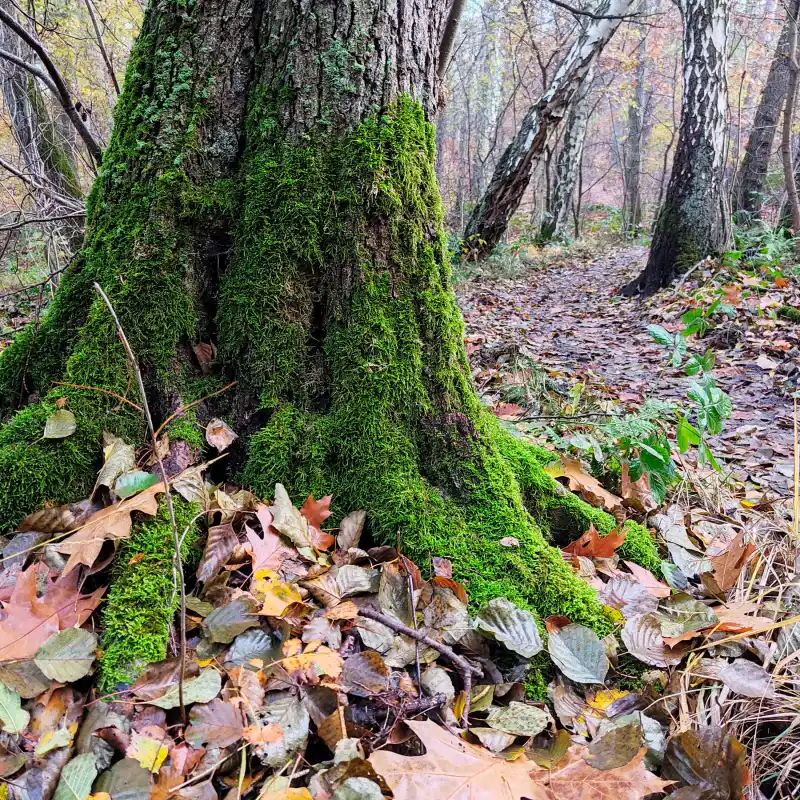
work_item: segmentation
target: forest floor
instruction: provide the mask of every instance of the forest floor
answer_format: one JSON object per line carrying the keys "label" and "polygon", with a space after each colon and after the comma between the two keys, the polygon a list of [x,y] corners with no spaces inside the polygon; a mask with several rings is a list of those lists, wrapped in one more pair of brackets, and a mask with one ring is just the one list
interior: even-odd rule
{"label": "forest floor", "polygon": [[[797,377],[800,335],[796,324],[768,313],[793,302],[798,290],[791,286],[779,288],[766,280],[749,292],[726,280],[741,276],[724,275],[721,280],[711,271],[695,273],[678,292],[671,288],[646,301],[615,297],[616,290],[637,275],[647,261],[647,247],[635,246],[614,250],[594,259],[562,259],[511,280],[473,279],[460,286],[459,297],[467,329],[467,341],[477,381],[490,400],[501,401],[517,352],[529,357],[562,389],[582,383],[584,394],[618,402],[623,408],[633,409],[649,398],[678,402],[685,401],[688,381],[682,370],[665,366],[665,348],[655,342],[646,328],[655,323],[674,333],[682,329],[681,314],[702,305],[706,287],[722,286],[737,303],[733,320],[715,321],[703,338],[689,342],[689,353],[711,349],[715,355],[714,378],[731,399],[733,413],[722,435],[712,438],[712,450],[727,474],[745,487],[748,498],[767,492],[772,498],[790,498],[793,484],[793,414],[791,393]],[[571,427],[585,429],[586,422]]]}

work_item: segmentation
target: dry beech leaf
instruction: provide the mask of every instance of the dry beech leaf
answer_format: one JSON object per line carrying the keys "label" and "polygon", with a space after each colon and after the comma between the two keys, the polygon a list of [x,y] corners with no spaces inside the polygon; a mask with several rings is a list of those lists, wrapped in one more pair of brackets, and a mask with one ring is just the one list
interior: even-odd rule
{"label": "dry beech leaf", "polygon": [[610,511],[622,506],[622,499],[607,491],[602,485],[599,480],[585,471],[582,466],[580,460],[562,454],[559,462],[555,462],[546,466],[545,471],[555,478],[560,477],[567,477],[570,491],[580,492],[587,502],[596,507],[604,507]]}
{"label": "dry beech leaf", "polygon": [[775,696],[776,692],[772,676],[762,667],[750,661],[741,659],[733,662],[720,669],[717,676],[729,689],[738,694],[748,697],[761,698],[770,698]]}
{"label": "dry beech leaf", "polygon": [[587,752],[583,756],[585,761],[593,768],[604,771],[623,767],[638,755],[642,744],[642,733],[638,725],[630,724],[613,728],[589,744]]}
{"label": "dry beech leaf", "polygon": [[227,424],[223,419],[215,418],[210,421],[206,427],[206,441],[219,452],[221,452],[228,448],[232,443],[238,439],[238,435]]}
{"label": "dry beech leaf", "polygon": [[615,530],[602,538],[592,523],[589,530],[561,551],[572,556],[581,556],[595,558],[611,558],[615,553],[616,549],[624,543],[626,536],[624,531]]}
{"label": "dry beech leaf", "polygon": [[548,639],[548,651],[552,660],[565,676],[575,682],[585,684],[602,684],[610,666],[603,645],[593,630],[578,624],[571,624],[551,633]]}
{"label": "dry beech leaf", "polygon": [[494,598],[488,602],[475,618],[475,628],[489,638],[497,640],[513,651],[529,659],[542,650],[543,646],[535,619],[529,611],[521,609],[505,598]]}
{"label": "dry beech leaf", "polygon": [[337,547],[342,550],[347,550],[358,547],[365,523],[366,519],[366,511],[362,510],[357,510],[347,515],[341,522],[337,539]]}
{"label": "dry beech leaf", "polygon": [[721,593],[730,590],[735,584],[756,548],[754,544],[744,544],[745,531],[741,530],[723,552],[716,555],[711,555],[710,559],[713,571],[713,577]]}
{"label": "dry beech leaf", "polygon": [[643,472],[640,478],[635,481],[631,481],[627,462],[621,465],[621,477],[620,488],[624,506],[635,510],[643,514],[649,513],[657,508],[657,504],[652,496],[647,473]]}
{"label": "dry beech leaf", "polygon": [[658,598],[665,598],[670,596],[672,590],[665,584],[659,581],[651,572],[635,563],[630,561],[624,561],[625,564],[639,583],[646,588],[649,593]]}
{"label": "dry beech leaf", "polygon": [[196,749],[207,743],[209,747],[224,748],[239,741],[243,737],[244,722],[241,710],[229,702],[217,698],[205,704],[195,704],[189,715],[190,725],[186,730],[184,736],[187,742]]}
{"label": "dry beech leaf", "polygon": [[671,651],[666,647],[658,620],[654,614],[645,614],[626,621],[621,633],[622,638],[630,654],[642,661],[653,666],[663,667],[677,665],[682,659],[684,652],[679,650]]}
{"label": "dry beech leaf", "polygon": [[611,578],[599,593],[599,600],[605,605],[620,610],[626,619],[638,616],[647,613],[655,612],[658,606],[658,598],[632,576],[622,573]]}
{"label": "dry beech leaf", "polygon": [[204,552],[197,570],[196,576],[198,581],[208,582],[219,573],[230,557],[238,544],[238,537],[232,525],[228,523],[209,528]]}

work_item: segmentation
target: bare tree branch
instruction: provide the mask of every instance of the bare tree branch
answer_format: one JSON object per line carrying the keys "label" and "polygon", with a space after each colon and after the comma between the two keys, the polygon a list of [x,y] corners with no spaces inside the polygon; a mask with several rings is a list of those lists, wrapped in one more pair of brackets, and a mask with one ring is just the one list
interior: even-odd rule
{"label": "bare tree branch", "polygon": [[73,101],[69,90],[64,79],[50,57],[48,52],[41,42],[4,9],[0,8],[0,21],[20,37],[36,53],[55,87],[55,93],[67,115],[81,138],[94,161],[99,165],[102,160],[102,149],[84,123],[80,112]]}
{"label": "bare tree branch", "polygon": [[0,168],[4,169],[29,186],[33,189],[42,192],[63,207],[70,208],[83,213],[85,209],[84,205],[73,198],[64,195],[50,187],[41,183],[32,176],[23,172],[12,164],[0,157]]}
{"label": "bare tree branch", "polygon": [[85,216],[85,211],[78,211],[65,214],[46,217],[35,217],[22,219],[15,223],[10,224],[6,226],[0,226],[0,231],[9,231],[18,229],[30,224],[34,224],[45,223],[70,219],[81,218]]}
{"label": "bare tree branch", "polygon": [[98,46],[106,66],[117,96],[120,96],[120,88],[113,66],[111,59],[104,42],[94,9],[92,0],[85,0],[85,4],[96,35]]}
{"label": "bare tree branch", "polygon": [[46,72],[31,64],[24,59],[10,52],[0,48],[0,57],[14,64],[27,71],[42,81],[51,92],[57,93],[56,86],[49,77]]}
{"label": "bare tree branch", "polygon": [[622,15],[604,15],[582,10],[572,6],[560,0],[549,0],[549,2],[556,6],[568,11],[575,15],[588,17],[593,20],[622,20],[640,16],[638,12]]}

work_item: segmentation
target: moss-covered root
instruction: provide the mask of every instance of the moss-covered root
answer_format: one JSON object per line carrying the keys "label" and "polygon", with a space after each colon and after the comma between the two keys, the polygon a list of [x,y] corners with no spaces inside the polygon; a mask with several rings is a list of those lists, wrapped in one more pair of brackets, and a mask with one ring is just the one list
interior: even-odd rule
{"label": "moss-covered root", "polygon": [[[103,612],[102,656],[100,662],[100,686],[102,692],[112,692],[136,678],[146,665],[166,658],[172,623],[179,602],[173,567],[173,534],[166,505],[162,501],[158,514],[137,524],[131,539],[123,543],[118,552],[110,589]],[[190,559],[196,536],[194,521],[199,508],[174,497],[175,514],[179,532],[188,531],[183,541],[182,559]]]}
{"label": "moss-covered root", "polygon": [[[522,490],[525,504],[554,543],[562,545],[578,537],[592,525],[602,534],[607,534],[619,526],[612,515],[585,502],[559,484],[541,468],[554,459],[553,453],[545,449],[529,445],[504,430],[498,430],[498,441],[503,456],[507,459]],[[633,521],[627,521],[622,528],[626,534],[625,542],[617,551],[621,557],[640,565],[657,575],[661,575],[661,560],[657,545],[647,529]]]}
{"label": "moss-covered root", "polygon": [[[333,493],[339,512],[361,507],[368,511],[370,532],[375,540],[398,545],[404,553],[425,569],[433,555],[451,559],[455,578],[466,585],[474,609],[495,597],[503,596],[543,617],[561,613],[604,634],[613,626],[593,590],[574,574],[557,549],[549,545],[537,523],[523,506],[521,489],[507,461],[497,452],[491,420],[478,414],[476,435],[463,441],[463,450],[455,461],[444,447],[426,456],[424,477],[410,436],[386,420],[381,431],[375,419],[364,419],[354,428],[352,415],[346,412],[315,415],[284,406],[252,440],[245,478],[259,494],[268,495],[283,476],[291,476],[290,491],[299,498],[308,492]],[[444,492],[432,484],[441,485],[445,471],[456,481]]]}

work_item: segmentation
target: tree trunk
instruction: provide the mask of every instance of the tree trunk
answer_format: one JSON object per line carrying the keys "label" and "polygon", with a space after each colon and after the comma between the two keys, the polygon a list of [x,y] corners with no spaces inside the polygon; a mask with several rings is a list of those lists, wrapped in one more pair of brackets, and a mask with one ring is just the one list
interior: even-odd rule
{"label": "tree trunk", "polygon": [[534,162],[540,158],[549,135],[566,114],[588,71],[621,23],[620,17],[630,13],[633,0],[599,0],[593,14],[612,18],[592,19],[572,47],[557,71],[549,87],[527,111],[516,134],[500,159],[481,201],[475,208],[463,236],[474,258],[488,255],[503,236],[513,215],[516,211],[529,182]]}
{"label": "tree trunk", "polygon": [[[642,147],[644,143],[645,117],[647,110],[648,98],[646,88],[647,62],[647,31],[643,27],[639,33],[640,37],[636,52],[637,59],[633,97],[628,107],[628,129],[624,152],[623,177],[624,196],[623,201],[623,231],[626,237],[635,237],[641,228],[642,214],[642,205],[640,187]],[[647,6],[643,5],[640,10],[645,11]]]}
{"label": "tree trunk", "polygon": [[[787,204],[791,217],[791,226],[793,234],[797,236],[800,231],[800,201],[796,179],[793,155],[792,129],[798,86],[797,50],[798,40],[798,23],[797,16],[789,14],[790,31],[787,46],[787,57],[789,64],[789,77],[787,86],[783,119],[781,150],[787,196]],[[800,244],[796,243],[796,251],[800,256]]]}
{"label": "tree trunk", "polygon": [[791,0],[786,10],[786,19],[760,99],[734,189],[733,198],[734,211],[744,211],[756,216],[760,211],[763,200],[763,192],[773,150],[773,144],[784,103],[790,75],[790,63],[788,48],[791,28],[800,7],[798,0]]}
{"label": "tree trunk", "polygon": [[[0,431],[0,519],[5,530],[41,503],[74,501],[92,490],[103,430],[140,443],[144,432],[138,412],[90,386],[128,396],[131,376],[113,324],[91,287],[95,280],[108,292],[142,366],[156,425],[176,409],[237,379],[236,388],[204,401],[167,427],[171,473],[200,455],[203,423],[220,415],[241,435],[224,467],[264,497],[281,481],[295,497],[333,493],[335,514],[366,508],[373,540],[395,544],[424,567],[432,554],[449,556],[476,605],[502,594],[545,615],[559,612],[602,631],[610,628],[604,609],[545,538],[579,534],[590,522],[607,532],[615,521],[561,489],[539,466],[548,456],[511,437],[482,406],[470,380],[460,317],[450,284],[429,117],[436,106],[438,45],[446,10],[438,0],[409,3],[379,0],[283,2],[270,5],[244,0],[233,9],[223,0],[198,0],[190,6],[153,1],[145,17],[117,107],[113,137],[91,197],[86,247],[64,280],[38,331],[26,330],[0,358],[0,386],[6,406],[28,402]],[[121,559],[106,607],[103,670],[105,686],[130,677],[138,665],[165,652],[172,578],[163,554],[169,552],[169,529],[159,520],[144,523]],[[58,397],[66,397],[79,427],[64,440],[41,440],[42,428]],[[656,568],[659,563],[646,530],[631,524],[625,553]],[[198,363],[199,344],[216,345],[215,361]],[[162,560],[132,558],[138,547]],[[75,385],[50,387],[54,378]],[[511,535],[520,547],[501,545]]]}
{"label": "tree trunk", "polygon": [[725,151],[727,100],[726,78],[727,0],[681,0],[680,6],[684,28],[683,98],[680,130],[667,193],[656,224],[648,262],[642,274],[623,289],[623,294],[652,293],[667,285],[676,274],[708,255],[720,253],[727,241],[722,185]]}
{"label": "tree trunk", "polygon": [[594,76],[594,62],[581,84],[573,99],[564,130],[564,139],[556,164],[556,174],[552,200],[548,215],[541,228],[540,237],[541,241],[560,240],[566,239],[573,197],[582,161],[587,128],[592,109],[589,95]]}

